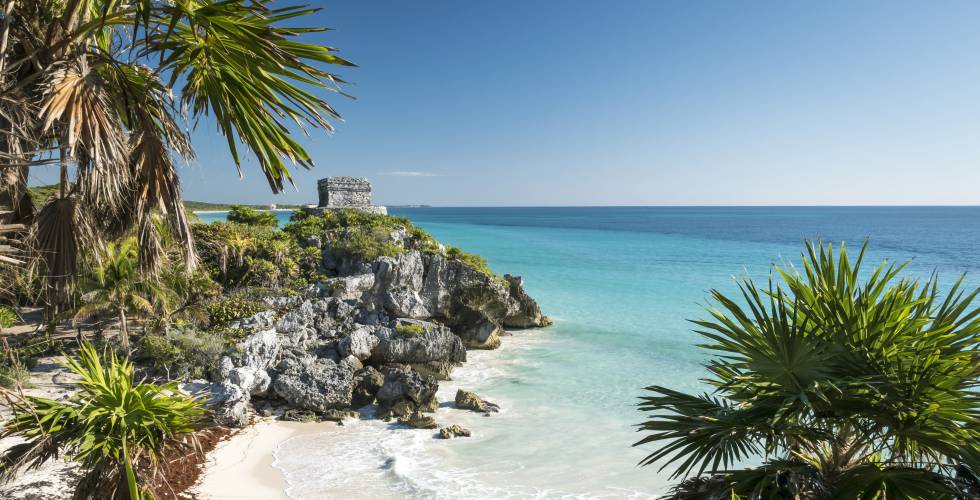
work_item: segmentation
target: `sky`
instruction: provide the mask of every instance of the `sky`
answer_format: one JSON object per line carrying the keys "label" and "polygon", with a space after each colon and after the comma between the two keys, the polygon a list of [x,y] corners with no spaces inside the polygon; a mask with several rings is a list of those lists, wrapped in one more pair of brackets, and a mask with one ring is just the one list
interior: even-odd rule
{"label": "sky", "polygon": [[337,175],[365,176],[373,182],[376,203],[448,206],[627,205],[773,205],[980,204],[980,2],[822,1],[801,2],[605,0],[601,1],[339,1],[311,2],[324,8],[306,24],[336,28],[308,39],[336,47],[359,67],[338,71],[352,83],[344,89],[357,98],[327,97],[345,118],[332,135],[315,131],[303,142],[317,163],[314,170],[293,169],[296,187],[273,196],[254,158],[243,162],[244,177],[240,180],[222,138],[209,120],[199,121],[192,135],[199,158],[180,170],[186,200],[262,203],[314,203],[316,178]]}

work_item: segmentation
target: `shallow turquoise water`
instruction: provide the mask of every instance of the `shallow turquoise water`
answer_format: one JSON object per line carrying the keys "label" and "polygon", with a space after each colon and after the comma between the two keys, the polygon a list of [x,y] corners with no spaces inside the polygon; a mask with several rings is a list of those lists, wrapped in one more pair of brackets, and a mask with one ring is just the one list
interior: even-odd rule
{"label": "shallow turquoise water", "polygon": [[[496,272],[524,275],[527,290],[556,321],[552,328],[515,332],[498,352],[471,352],[471,361],[442,389],[443,400],[451,399],[456,387],[472,389],[504,406],[504,413],[487,419],[446,408],[436,414],[441,423],[461,423],[474,430],[474,438],[449,441],[433,440],[428,432],[396,429],[379,422],[358,422],[337,433],[292,439],[279,450],[277,462],[292,486],[288,493],[298,498],[390,497],[455,498],[647,497],[662,493],[669,483],[666,473],[634,467],[647,451],[630,447],[639,436],[632,427],[643,418],[633,407],[644,385],[658,384],[689,391],[698,390],[704,357],[686,320],[704,316],[701,307],[711,287],[734,292],[733,276],[747,274],[765,280],[772,263],[798,263],[804,237],[848,241],[854,249],[870,236],[869,263],[913,258],[907,272],[921,277],[938,270],[947,284],[960,273],[976,271],[980,261],[980,209],[976,208],[527,208],[405,209],[391,212],[407,216],[441,240],[486,257]],[[977,286],[977,277],[968,275],[967,283]]]}

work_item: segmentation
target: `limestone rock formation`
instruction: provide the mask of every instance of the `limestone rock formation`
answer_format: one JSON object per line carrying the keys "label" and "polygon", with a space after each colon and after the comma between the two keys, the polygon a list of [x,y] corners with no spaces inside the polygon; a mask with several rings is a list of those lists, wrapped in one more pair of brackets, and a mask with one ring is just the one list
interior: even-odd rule
{"label": "limestone rock formation", "polygon": [[[433,412],[438,405],[435,396],[439,380],[449,379],[454,368],[467,361],[466,348],[492,349],[499,345],[506,328],[526,328],[550,325],[535,301],[525,293],[521,277],[497,277],[438,245],[413,246],[408,243],[419,235],[397,225],[386,238],[401,251],[364,261],[333,249],[329,241],[336,241],[336,235],[307,239],[307,244],[320,245],[321,271],[331,277],[312,287],[301,297],[271,297],[264,300],[271,309],[234,323],[249,334],[222,359],[209,399],[221,424],[243,426],[250,420],[252,397],[282,401],[292,408],[307,410],[327,419],[336,417],[338,411],[376,403],[381,418],[406,417],[418,412]],[[457,395],[457,406],[481,412],[495,411],[498,407],[464,391],[462,401]]]}

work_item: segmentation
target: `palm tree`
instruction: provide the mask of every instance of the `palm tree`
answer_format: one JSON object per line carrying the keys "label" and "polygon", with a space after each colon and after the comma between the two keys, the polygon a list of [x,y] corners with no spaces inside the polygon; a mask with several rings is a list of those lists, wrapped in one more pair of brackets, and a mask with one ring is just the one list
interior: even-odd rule
{"label": "palm tree", "polygon": [[[339,114],[317,94],[322,91],[340,92],[341,78],[322,69],[327,65],[354,66],[326,46],[298,41],[297,37],[324,29],[299,27],[297,21],[319,10],[302,6],[272,7],[269,0],[128,0],[6,0],[0,22],[0,204],[11,208],[0,216],[0,226],[20,218],[31,221],[41,272],[48,277],[53,302],[66,303],[78,272],[78,248],[94,247],[135,230],[138,236],[142,269],[156,272],[161,250],[151,214],[162,214],[175,237],[182,243],[188,267],[196,262],[175,168],[176,158],[193,158],[187,126],[207,116],[221,133],[240,172],[241,147],[253,152],[273,192],[280,192],[291,177],[286,161],[308,168],[314,165],[309,153],[293,138],[293,130],[328,129]],[[24,200],[29,169],[52,164],[61,169],[60,189],[33,218]]]}
{"label": "palm tree", "polygon": [[75,498],[116,498],[118,489],[128,490],[131,500],[143,499],[146,488],[139,485],[134,464],[141,463],[153,467],[167,445],[175,445],[174,437],[194,432],[201,420],[204,411],[196,400],[182,395],[174,382],[164,385],[133,382],[133,365],[125,358],[118,358],[110,352],[101,358],[93,346],[87,343],[82,345],[78,359],[67,358],[65,366],[81,377],[79,391],[65,402],[30,396],[14,402],[14,417],[4,424],[0,437],[19,436],[27,442],[13,446],[0,455],[0,480],[8,480],[22,468],[36,468],[49,459],[65,455],[81,464],[87,472],[76,487]]}
{"label": "palm tree", "polygon": [[134,315],[153,312],[153,302],[166,296],[156,283],[143,279],[139,272],[138,250],[136,238],[130,236],[119,244],[109,243],[106,248],[101,263],[95,264],[88,275],[81,283],[83,304],[76,313],[76,319],[86,318],[101,312],[113,312],[118,316],[122,348],[128,353],[130,349],[128,321],[127,315]]}
{"label": "palm tree", "polygon": [[[963,291],[958,280],[946,294],[940,294],[936,275],[923,282],[898,277],[904,266],[883,264],[866,274],[860,273],[866,245],[852,265],[842,244],[837,258],[831,245],[807,243],[802,272],[776,267],[767,289],[760,290],[749,278],[739,282],[741,296],[736,300],[714,290],[708,319],[694,322],[707,350],[716,355],[707,365],[712,392],[694,396],[657,385],[645,388],[654,394],[641,398],[640,410],[652,414],[640,429],[650,433],[635,445],[655,443],[658,447],[640,463],[647,465],[662,461],[661,469],[676,464],[675,477],[695,475],[673,491],[673,498],[731,498],[736,494],[751,498],[951,498],[980,493],[975,474],[980,463],[980,310],[970,306],[979,291]],[[765,458],[760,467],[741,467],[746,459]]]}

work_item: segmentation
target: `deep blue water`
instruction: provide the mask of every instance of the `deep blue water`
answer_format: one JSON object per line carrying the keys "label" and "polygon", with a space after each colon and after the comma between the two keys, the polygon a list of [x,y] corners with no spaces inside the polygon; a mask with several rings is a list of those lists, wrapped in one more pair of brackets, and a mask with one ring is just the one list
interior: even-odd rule
{"label": "deep blue water", "polygon": [[[496,418],[475,419],[447,411],[439,415],[443,421],[463,423],[474,430],[474,437],[449,444],[423,436],[405,445],[406,431],[391,433],[365,426],[336,442],[327,437],[285,445],[278,464],[294,486],[290,493],[303,499],[346,495],[345,486],[329,475],[305,482],[296,473],[314,450],[329,449],[334,454],[318,459],[327,462],[362,463],[364,472],[355,481],[374,496],[453,497],[642,497],[663,492],[669,483],[667,475],[634,466],[646,451],[629,447],[639,437],[633,430],[642,417],[634,406],[645,385],[660,384],[688,391],[700,391],[705,354],[694,346],[698,340],[687,320],[701,317],[709,288],[735,292],[733,277],[746,275],[765,281],[773,264],[798,265],[805,238],[847,243],[853,253],[869,239],[868,267],[885,260],[908,263],[907,274],[924,278],[937,271],[946,285],[965,272],[967,286],[980,286],[980,207],[571,207],[567,208],[443,208],[391,209],[392,214],[406,216],[442,241],[485,256],[496,272],[523,275],[529,292],[557,322],[550,329],[516,332],[497,353],[475,353],[457,382],[505,405],[506,412]],[[408,464],[390,474],[373,474],[373,465],[393,460]]]}

